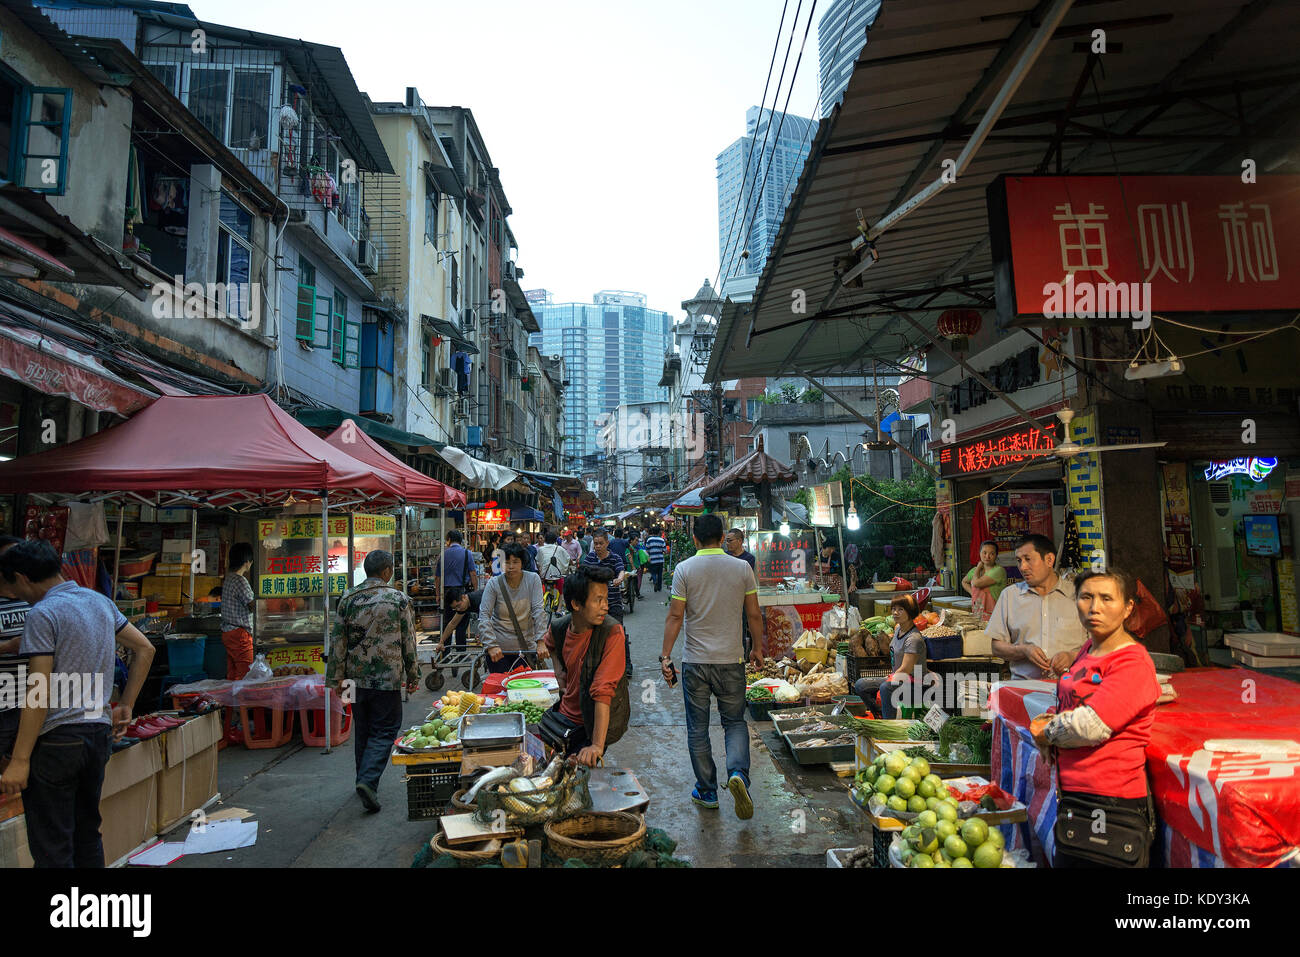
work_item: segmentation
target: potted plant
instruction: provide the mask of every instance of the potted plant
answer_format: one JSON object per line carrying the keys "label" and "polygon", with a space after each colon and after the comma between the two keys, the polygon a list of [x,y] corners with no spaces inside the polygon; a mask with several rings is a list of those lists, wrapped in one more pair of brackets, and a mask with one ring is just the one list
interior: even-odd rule
{"label": "potted plant", "polygon": [[140,243],[134,257],[140,261],[147,264],[151,263],[151,248],[141,243]]}

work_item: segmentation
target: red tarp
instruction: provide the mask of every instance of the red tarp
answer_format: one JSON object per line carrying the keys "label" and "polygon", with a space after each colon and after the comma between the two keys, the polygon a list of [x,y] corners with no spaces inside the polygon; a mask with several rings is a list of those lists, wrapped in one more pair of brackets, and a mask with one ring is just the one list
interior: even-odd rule
{"label": "red tarp", "polygon": [[[1203,745],[1212,739],[1294,741],[1300,736],[1300,685],[1243,668],[1226,669],[1194,669],[1171,676],[1178,698],[1174,703],[1158,706],[1147,752],[1147,767],[1160,820],[1191,846],[1209,853],[1204,857],[1234,867],[1265,867],[1278,865],[1300,845],[1300,752],[1287,750],[1274,755],[1209,751]],[[999,687],[989,703],[1007,729],[1002,741],[1002,759],[993,762],[1008,771],[1019,764],[1005,748],[1011,736],[1028,737],[1027,721],[1042,710],[1042,700],[1025,702],[1027,688]],[[1054,807],[1046,768],[1039,769],[1031,789],[1042,793]],[[1185,862],[1195,864],[1198,855]]]}
{"label": "red tarp", "polygon": [[402,499],[403,488],[375,473],[373,468],[328,444],[277,406],[267,395],[161,397],[124,423],[62,447],[0,463],[0,494],[177,491],[230,494],[207,495],[210,505],[237,504],[248,500],[248,492],[261,501],[278,499],[285,491],[359,491],[369,500],[392,502]]}
{"label": "red tarp", "polygon": [[67,397],[94,410],[128,416],[149,404],[155,398],[152,394],[117,377],[92,357],[52,339],[19,327],[0,329],[0,374],[22,383],[39,392]]}
{"label": "red tarp", "polygon": [[325,438],[326,442],[362,462],[370,465],[379,473],[404,489],[406,502],[452,507],[462,507],[467,503],[466,494],[419,472],[405,464],[384,449],[352,422],[347,421]]}

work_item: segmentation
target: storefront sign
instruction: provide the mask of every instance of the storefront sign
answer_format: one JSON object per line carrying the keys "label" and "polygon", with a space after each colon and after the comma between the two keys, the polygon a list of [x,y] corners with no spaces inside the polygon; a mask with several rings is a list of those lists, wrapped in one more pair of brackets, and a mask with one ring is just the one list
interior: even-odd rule
{"label": "storefront sign", "polygon": [[[270,539],[312,539],[321,537],[321,521],[319,517],[301,516],[258,521],[258,541]],[[330,516],[329,523],[329,535],[343,537],[348,536],[348,515]]]}
{"label": "storefront sign", "polygon": [[834,482],[810,487],[811,499],[811,506],[809,510],[809,521],[812,525],[822,527],[832,527],[837,523],[837,519],[842,520],[844,515],[843,487],[841,482]]}
{"label": "storefront sign", "polygon": [[787,578],[808,579],[812,571],[812,563],[815,556],[815,545],[812,532],[795,531],[788,537],[775,532],[757,532],[752,542],[756,563],[755,574],[759,585],[777,585]]}
{"label": "storefront sign", "polygon": [[[1036,385],[1040,380],[1042,370],[1039,354],[1040,346],[1034,345],[994,366],[981,372],[997,392],[1005,394]],[[952,412],[959,413],[984,404],[997,396],[972,376],[963,380],[949,390],[947,401]]]}
{"label": "storefront sign", "polygon": [[1249,476],[1253,481],[1263,482],[1276,467],[1278,463],[1278,458],[1260,458],[1252,457],[1221,461],[1214,461],[1204,470],[1205,478],[1210,481],[1215,481],[1229,475],[1241,474]]}
{"label": "storefront sign", "polygon": [[264,654],[267,664],[273,669],[280,667],[310,667],[319,674],[325,674],[325,662],[323,658],[323,649],[321,645],[295,645],[268,650]]}
{"label": "storefront sign", "polygon": [[67,397],[86,407],[102,412],[110,412],[126,417],[148,405],[155,397],[117,378],[93,358],[38,333],[19,328],[6,328],[0,335],[0,374],[24,384],[40,393]]}
{"label": "storefront sign", "polygon": [[[303,597],[320,596],[324,593],[322,575],[318,574],[270,574],[258,576],[258,598],[277,597]],[[343,595],[349,587],[349,574],[330,574],[330,595]]]}
{"label": "storefront sign", "polygon": [[1059,425],[1053,422],[1045,432],[1032,426],[1018,427],[993,437],[941,447],[939,451],[940,472],[943,477],[967,475],[1024,463],[1029,459],[1040,458],[1046,463],[1050,461],[1046,456],[1025,454],[1032,452],[1046,452],[1056,447]]}
{"label": "storefront sign", "polygon": [[[1290,310],[1300,307],[1300,270],[1284,260],[1300,246],[1300,176],[1263,176],[1248,184],[1238,176],[1125,176],[1004,176],[989,186],[988,201],[997,280],[1012,295],[997,295],[1001,320],[1042,316],[1050,309],[1048,287],[1074,286],[1072,318],[1131,322],[1130,309],[1107,308],[1137,297],[1145,300],[1143,314],[1177,312]],[[1087,292],[1092,302],[1081,301],[1081,292]]]}
{"label": "storefront sign", "polygon": [[354,514],[352,518],[354,535],[381,536],[392,536],[396,534],[397,528],[397,522],[395,517],[390,515],[372,515]]}
{"label": "storefront sign", "polygon": [[481,509],[465,513],[467,526],[472,532],[493,532],[513,530],[509,509]]}

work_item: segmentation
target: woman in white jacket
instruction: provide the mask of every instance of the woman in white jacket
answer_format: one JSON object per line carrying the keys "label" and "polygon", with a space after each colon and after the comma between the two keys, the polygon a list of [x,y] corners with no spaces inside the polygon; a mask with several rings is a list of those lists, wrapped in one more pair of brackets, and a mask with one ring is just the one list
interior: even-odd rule
{"label": "woman in white jacket", "polygon": [[547,630],[547,618],[544,611],[542,580],[536,573],[523,571],[528,559],[527,551],[516,543],[504,548],[503,574],[491,578],[483,592],[480,610],[480,630],[488,660],[488,670],[492,673],[505,673],[515,668],[525,654],[535,653],[540,657],[547,656],[544,641]]}

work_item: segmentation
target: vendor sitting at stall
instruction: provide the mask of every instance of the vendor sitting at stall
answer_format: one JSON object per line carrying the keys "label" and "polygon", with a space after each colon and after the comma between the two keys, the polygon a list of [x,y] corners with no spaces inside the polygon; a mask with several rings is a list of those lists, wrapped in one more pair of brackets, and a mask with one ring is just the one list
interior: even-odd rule
{"label": "vendor sitting at stall", "polygon": [[997,600],[1007,585],[1006,569],[997,563],[998,547],[996,541],[986,540],[980,544],[980,562],[966,575],[961,584],[962,588],[971,596],[973,613],[978,615],[983,623],[987,624]]}
{"label": "vendor sitting at stall", "polygon": [[919,707],[923,685],[926,657],[925,641],[914,623],[924,609],[925,596],[919,601],[912,595],[903,595],[893,599],[890,604],[896,627],[890,646],[892,672],[884,678],[861,678],[854,684],[854,692],[871,707],[879,693],[879,713],[886,718],[895,718],[900,707]]}
{"label": "vendor sitting at stall", "polygon": [[507,673],[520,662],[522,656],[535,651],[541,658],[546,656],[544,641],[547,627],[542,580],[536,573],[524,570],[529,557],[525,547],[512,542],[504,548],[504,573],[490,579],[483,592],[480,609],[480,631],[488,660],[488,670],[493,673]]}

